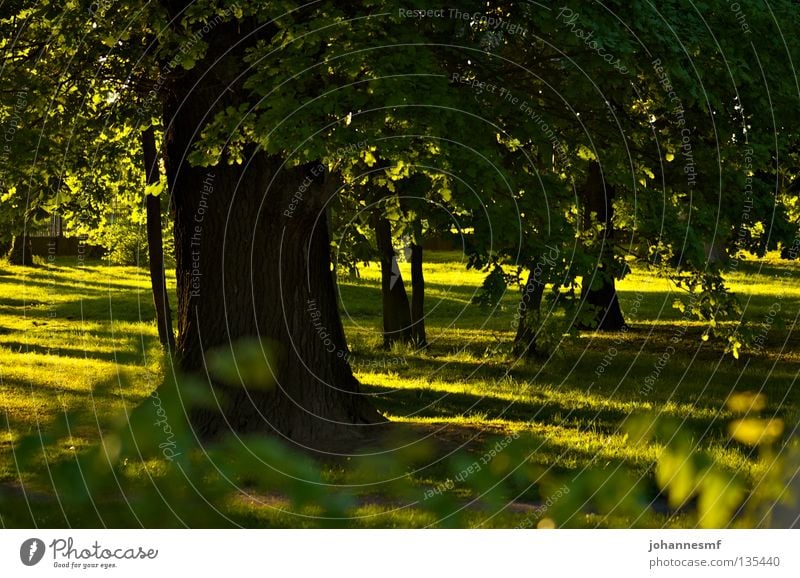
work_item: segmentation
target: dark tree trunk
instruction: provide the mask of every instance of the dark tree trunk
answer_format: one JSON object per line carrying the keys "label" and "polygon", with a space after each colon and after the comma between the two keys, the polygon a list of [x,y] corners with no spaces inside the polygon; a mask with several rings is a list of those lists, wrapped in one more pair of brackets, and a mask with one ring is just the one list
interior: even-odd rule
{"label": "dark tree trunk", "polygon": [[587,293],[584,302],[597,308],[596,325],[595,329],[599,331],[621,331],[626,325],[617,296],[614,279],[605,272],[605,266],[601,265],[598,269],[597,274],[602,276],[602,286],[598,289],[590,289]]}
{"label": "dark tree trunk", "polygon": [[[253,22],[222,23],[204,40],[211,43],[208,55],[226,55],[216,65],[212,56],[174,79],[165,106],[167,175],[175,221],[178,303],[177,362],[181,370],[206,380],[219,402],[219,407],[194,410],[189,417],[197,434],[206,438],[225,433],[272,432],[321,450],[337,439],[353,439],[372,428],[362,427],[386,421],[362,395],[347,360],[348,350],[338,310],[331,272],[329,235],[323,206],[335,189],[317,164],[286,168],[284,159],[247,146],[244,164],[229,164],[224,157],[212,168],[193,167],[185,160],[207,120],[228,106],[238,107],[247,93],[235,77],[241,68],[246,45],[239,42],[257,26]],[[204,352],[215,347],[229,347],[239,339],[256,337],[271,342],[276,359],[270,368],[275,384],[273,388],[222,385],[205,378]]]}
{"label": "dark tree trunk", "polygon": [[625,321],[617,298],[614,275],[608,264],[613,256],[613,210],[614,188],[605,183],[599,163],[591,161],[584,189],[584,221],[587,228],[592,225],[592,213],[603,226],[601,233],[601,248],[596,269],[584,278],[582,290],[582,303],[595,307],[597,312],[594,321],[593,328],[599,331],[619,331],[625,327]]}
{"label": "dark tree trunk", "polygon": [[424,299],[425,289],[425,285],[423,269],[423,250],[422,246],[412,242],[411,247],[411,284],[412,288],[411,311],[411,339],[416,346],[421,347],[426,347],[427,343],[425,327]]}
{"label": "dark tree trunk", "polygon": [[400,272],[392,242],[391,224],[385,217],[375,214],[373,218],[373,226],[375,231],[377,245],[381,260],[381,286],[382,296],[384,348],[390,348],[392,344],[399,341],[406,342],[411,342],[411,315],[409,301]]}
{"label": "dark tree trunk", "polygon": [[[160,197],[152,195],[146,195],[146,223],[150,277],[160,343],[170,352],[175,351],[175,342],[168,294],[166,286],[164,263]],[[158,159],[153,126],[142,132],[141,137],[146,175],[146,181],[148,185],[157,184],[159,180],[159,170]]]}
{"label": "dark tree trunk", "polygon": [[537,278],[534,270],[530,270],[518,309],[517,329],[513,348],[516,355],[525,356],[531,356],[536,354],[536,336],[537,322],[540,318],[540,311],[545,285],[542,280]]}
{"label": "dark tree trunk", "polygon": [[26,266],[34,266],[31,241],[29,237],[23,234],[13,236],[11,248],[8,254],[8,260],[11,265]]}
{"label": "dark tree trunk", "polygon": [[0,239],[0,255],[7,256],[11,249],[12,245],[12,238],[7,238],[5,239]]}

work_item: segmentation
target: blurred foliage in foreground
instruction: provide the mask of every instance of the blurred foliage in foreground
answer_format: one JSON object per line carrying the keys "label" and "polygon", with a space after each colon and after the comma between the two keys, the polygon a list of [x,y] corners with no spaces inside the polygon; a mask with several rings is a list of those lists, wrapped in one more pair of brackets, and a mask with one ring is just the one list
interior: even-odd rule
{"label": "blurred foliage in foreground", "polygon": [[[696,450],[698,437],[675,422],[649,415],[631,416],[622,426],[631,445],[658,439],[661,449],[653,472],[635,474],[620,461],[563,475],[532,461],[543,440],[518,433],[491,440],[478,452],[455,451],[444,458],[444,475],[432,481],[424,472],[441,459],[431,441],[388,439],[396,450],[365,452],[360,457],[320,459],[296,452],[274,437],[231,437],[208,447],[197,441],[185,418],[188,408],[209,403],[197,383],[181,377],[179,386],[169,381],[102,438],[101,445],[72,454],[74,459],[51,459],[69,445],[76,430],[87,426],[68,413],[46,430],[19,440],[12,449],[18,471],[45,471],[47,478],[15,488],[0,486],[0,520],[4,527],[231,527],[242,526],[317,527],[388,526],[443,527],[495,526],[524,528],[581,527],[642,527],[667,525],[671,517],[680,516],[682,526],[716,527],[770,527],[774,504],[795,505],[787,490],[798,456],[798,447],[783,442],[783,422],[758,415],[766,406],[762,394],[738,394],[729,398],[729,410],[742,416],[730,424],[731,444],[744,444],[757,453],[763,475],[755,484],[719,466],[714,455]],[[225,359],[216,358],[217,371],[225,371]]]}

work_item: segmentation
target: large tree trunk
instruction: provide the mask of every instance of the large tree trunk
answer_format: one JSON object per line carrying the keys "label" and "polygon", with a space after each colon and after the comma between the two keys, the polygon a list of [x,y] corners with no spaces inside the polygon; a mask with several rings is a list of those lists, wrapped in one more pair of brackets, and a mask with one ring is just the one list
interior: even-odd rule
{"label": "large tree trunk", "polygon": [[[172,197],[175,225],[178,302],[177,362],[181,370],[205,380],[219,401],[219,408],[194,410],[189,418],[199,436],[209,437],[228,432],[273,432],[321,450],[338,438],[353,439],[366,430],[363,425],[386,421],[362,395],[347,360],[348,352],[336,300],[331,272],[329,236],[323,206],[334,190],[318,164],[286,168],[283,159],[248,146],[243,165],[229,164],[224,156],[213,168],[192,167],[185,159],[209,117],[229,106],[239,107],[246,92],[235,77],[243,59],[241,39],[254,29],[255,23],[220,24],[209,37],[209,55],[227,55],[216,64],[211,56],[174,79],[165,106],[167,176]],[[272,388],[225,385],[206,379],[204,353],[213,347],[229,347],[239,339],[257,337],[269,341],[277,360],[269,366],[276,385]]]}
{"label": "large tree trunk", "polygon": [[392,243],[391,225],[385,217],[375,214],[373,218],[373,225],[376,236],[376,241],[381,260],[381,281],[383,320],[383,329],[384,346],[387,350],[394,343],[399,341],[406,342],[411,342],[411,315],[409,302]]}
{"label": "large tree trunk", "polygon": [[589,305],[596,307],[597,313],[595,320],[595,329],[599,331],[621,331],[626,325],[617,296],[614,277],[607,273],[605,265],[600,265],[596,273],[599,277],[601,285],[600,288],[590,289],[585,293],[584,302]]}
{"label": "large tree trunk", "polygon": [[586,228],[592,225],[592,213],[603,226],[600,236],[601,248],[596,269],[584,278],[582,289],[582,302],[595,308],[597,312],[594,321],[594,328],[599,331],[619,331],[625,327],[625,322],[616,293],[615,280],[608,263],[613,255],[613,208],[614,188],[604,182],[599,162],[591,161],[584,189],[584,218]]}
{"label": "large tree trunk", "polygon": [[517,331],[515,336],[513,349],[516,355],[525,356],[532,356],[536,354],[536,336],[537,322],[540,318],[540,311],[545,285],[536,275],[534,268],[529,273],[517,313]]}
{"label": "large tree trunk", "polygon": [[421,347],[426,347],[427,343],[425,327],[424,299],[425,289],[425,285],[423,269],[423,250],[422,246],[412,242],[411,247],[411,284],[412,288],[411,311],[411,339],[416,346]]}
{"label": "large tree trunk", "polygon": [[28,266],[34,266],[32,251],[32,247],[29,236],[25,234],[14,235],[10,252],[8,254],[8,260],[11,265]]}
{"label": "large tree trunk", "polygon": [[[152,195],[146,195],[146,223],[150,277],[160,343],[171,353],[175,350],[175,342],[168,294],[165,279],[160,197]],[[142,132],[141,136],[147,185],[157,184],[159,180],[159,169],[154,130],[152,126]]]}

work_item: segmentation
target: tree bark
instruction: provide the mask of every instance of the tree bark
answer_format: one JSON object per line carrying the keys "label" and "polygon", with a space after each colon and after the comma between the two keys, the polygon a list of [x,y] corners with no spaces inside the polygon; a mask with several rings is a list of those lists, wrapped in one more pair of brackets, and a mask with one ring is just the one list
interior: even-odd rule
{"label": "tree bark", "polygon": [[411,309],[411,340],[418,347],[426,347],[427,343],[425,325],[424,300],[425,292],[425,285],[423,267],[423,247],[415,243],[411,243],[411,284],[412,288]]}
{"label": "tree bark", "polygon": [[592,225],[592,212],[603,227],[600,233],[601,248],[596,269],[584,278],[582,289],[582,303],[596,308],[597,312],[594,321],[593,328],[599,331],[618,331],[623,329],[626,324],[618,301],[613,273],[610,271],[609,262],[613,254],[613,208],[614,188],[604,182],[599,162],[591,161],[586,182],[584,186],[584,223],[587,228]]}
{"label": "tree bark", "polygon": [[536,322],[540,317],[540,311],[545,285],[542,281],[536,277],[535,268],[529,272],[518,310],[517,327],[513,348],[516,355],[523,356],[532,356],[536,354]]}
{"label": "tree bark", "polygon": [[[146,194],[146,223],[150,277],[160,343],[171,353],[175,350],[175,343],[168,292],[165,278],[161,213],[161,200],[159,196]],[[159,180],[159,169],[154,130],[152,126],[142,132],[141,137],[143,151],[146,180],[147,185],[157,184]]]}
{"label": "tree bark", "polygon": [[397,341],[410,342],[412,337],[411,328],[411,312],[408,298],[393,246],[391,226],[388,220],[376,213],[373,217],[373,225],[376,236],[376,241],[381,261],[381,281],[383,324],[383,334],[384,348],[388,349]]}
{"label": "tree bark", "polygon": [[[218,401],[218,407],[192,410],[189,418],[197,434],[207,439],[226,432],[273,432],[319,450],[337,439],[354,439],[367,428],[354,426],[386,421],[364,398],[348,363],[348,351],[336,301],[331,271],[329,235],[323,206],[336,187],[325,186],[329,180],[317,164],[286,168],[282,158],[248,146],[243,164],[229,164],[224,156],[211,168],[193,167],[185,160],[207,120],[228,106],[238,107],[247,93],[234,75],[243,58],[241,40],[255,23],[221,23],[210,37],[209,55],[227,55],[215,64],[211,56],[174,79],[165,106],[167,175],[175,221],[178,303],[177,364],[181,370],[202,378]],[[269,366],[275,386],[271,388],[223,385],[205,377],[204,353],[215,347],[231,347],[238,339],[257,336],[271,343],[276,361]]]}
{"label": "tree bark", "polygon": [[25,234],[20,234],[13,237],[11,248],[8,257],[9,264],[21,266],[34,266],[32,251],[32,247],[29,236]]}

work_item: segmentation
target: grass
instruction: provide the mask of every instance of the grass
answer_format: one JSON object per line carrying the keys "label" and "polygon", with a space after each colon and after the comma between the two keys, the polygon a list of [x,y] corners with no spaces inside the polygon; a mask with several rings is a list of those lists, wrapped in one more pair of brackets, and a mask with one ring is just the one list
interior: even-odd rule
{"label": "grass", "polygon": [[[699,322],[683,323],[681,312],[671,306],[682,295],[667,282],[638,269],[617,285],[623,311],[637,311],[626,319],[632,328],[625,333],[607,334],[588,333],[562,342],[555,356],[535,362],[520,362],[511,355],[508,345],[513,339],[512,321],[518,295],[511,292],[494,312],[469,305],[470,300],[483,276],[446,261],[427,265],[426,276],[428,287],[426,309],[437,312],[428,318],[427,329],[432,348],[424,353],[402,352],[406,364],[385,370],[363,371],[358,375],[369,391],[375,391],[382,409],[396,419],[479,424],[488,420],[502,420],[505,429],[527,429],[553,436],[553,445],[563,449],[554,462],[552,454],[542,454],[548,466],[580,467],[597,450],[605,457],[649,464],[653,449],[635,449],[612,441],[623,418],[634,412],[652,411],[671,417],[700,432],[708,445],[727,444],[727,423],[733,416],[726,408],[726,399],[737,391],[761,391],[770,402],[764,413],[790,419],[797,413],[798,392],[793,386],[797,377],[798,337],[791,327],[800,309],[800,284],[780,286],[781,313],[788,327],[770,329],[765,350],[736,359],[724,354],[720,343],[701,341]],[[777,298],[774,276],[800,272],[795,264],[767,262],[743,262],[728,283],[745,305],[745,319],[758,326]],[[380,320],[372,318],[369,325],[345,318],[355,358],[376,359]],[[346,284],[342,290],[346,311],[349,288],[358,287],[359,311],[378,310],[378,270],[374,267],[366,269],[359,284]],[[675,334],[685,331],[680,347],[662,371],[651,392],[643,384]]]}
{"label": "grass", "polygon": [[[654,500],[660,499],[651,477],[655,461],[667,440],[658,437],[637,446],[620,427],[628,416],[649,412],[667,417],[693,432],[695,446],[714,456],[720,466],[756,484],[766,472],[749,447],[729,440],[728,423],[734,418],[725,401],[736,392],[763,392],[769,404],[761,413],[795,424],[800,396],[795,386],[800,350],[794,326],[800,307],[800,284],[792,282],[800,271],[796,264],[776,260],[744,261],[728,276],[730,287],[742,300],[745,318],[758,329],[778,302],[783,323],[768,326],[764,349],[733,359],[718,342],[701,340],[701,325],[684,321],[673,303],[681,294],[667,282],[639,268],[618,284],[618,294],[631,329],[624,333],[565,337],[551,356],[527,362],[513,357],[510,346],[519,294],[510,290],[495,309],[470,304],[483,280],[483,273],[466,270],[457,254],[435,253],[426,256],[426,324],[430,345],[424,352],[401,346],[387,353],[380,348],[380,271],[374,264],[361,270],[358,280],[340,280],[343,320],[351,349],[353,369],[380,410],[408,430],[436,441],[435,450],[421,458],[424,466],[407,477],[418,493],[452,483],[453,469],[441,455],[456,452],[478,459],[487,441],[518,436],[537,440],[534,450],[521,453],[545,475],[571,485],[589,469],[615,469],[619,464],[644,482]],[[163,378],[148,279],[145,270],[63,258],[28,269],[0,264],[0,403],[8,427],[0,429],[0,488],[44,495],[38,519],[56,526],[65,522],[47,496],[53,494],[50,469],[87,451],[148,397]],[[420,506],[412,507],[375,483],[375,474],[360,486],[351,463],[320,463],[324,484],[351,484],[358,499],[339,523],[361,527],[414,527],[448,523]],[[438,496],[452,510],[467,504],[459,525],[518,526],[550,496],[541,476],[522,485],[514,497],[489,509],[472,501],[482,493],[470,484],[456,484]],[[237,490],[226,502],[224,518],[243,526],[300,526],[316,524],[314,504],[301,507],[282,496]],[[67,412],[81,425],[40,455],[34,467],[19,471],[14,450],[25,436],[36,435]],[[578,526],[679,525],[689,523],[681,511],[649,512],[644,519],[587,512]],[[681,342],[649,388],[643,386],[676,334]],[[134,476],[157,480],[164,465],[130,465]],[[493,457],[491,468],[511,468]],[[408,263],[400,264],[405,279],[409,278]]]}
{"label": "grass", "polygon": [[100,431],[108,428],[125,409],[139,404],[153,389],[160,378],[157,332],[154,327],[148,276],[138,268],[109,268],[96,263],[81,267],[67,258],[59,258],[58,264],[31,268],[1,267],[0,272],[0,402],[9,424],[0,443],[0,479],[26,479],[32,472],[16,472],[9,450],[14,441],[47,426],[57,415],[67,412],[85,416],[81,423],[95,423],[95,427],[75,431],[69,447],[81,448],[97,442]]}

